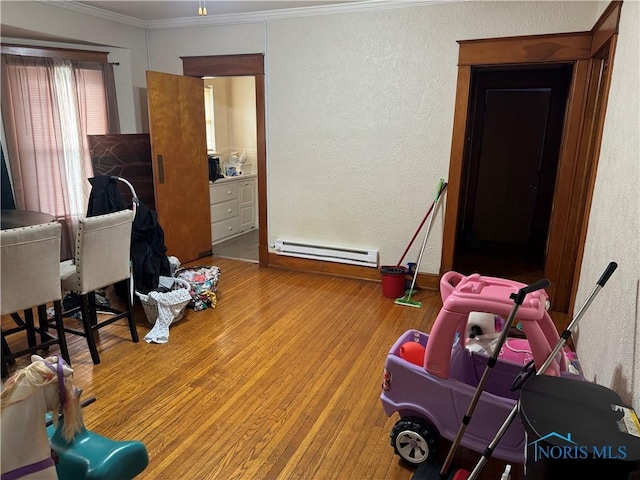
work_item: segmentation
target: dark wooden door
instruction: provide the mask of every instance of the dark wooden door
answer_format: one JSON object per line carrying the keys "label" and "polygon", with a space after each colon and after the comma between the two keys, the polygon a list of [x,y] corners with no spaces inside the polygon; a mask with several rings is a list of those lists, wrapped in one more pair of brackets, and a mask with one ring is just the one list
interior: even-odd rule
{"label": "dark wooden door", "polygon": [[176,256],[183,264],[211,253],[211,225],[209,203],[209,191],[204,108],[204,87],[202,79],[147,71],[147,83],[149,110],[149,119],[156,209],[159,221],[164,231],[168,255]]}
{"label": "dark wooden door", "polygon": [[475,240],[525,245],[529,242],[535,210],[549,105],[550,89],[489,89],[484,92],[485,99],[475,195],[471,215],[472,225],[471,230]]}
{"label": "dark wooden door", "polygon": [[478,69],[474,72],[470,124],[470,141],[464,164],[464,190],[458,232],[458,253],[455,267],[467,273],[477,272],[513,277],[535,277],[543,274],[544,261],[564,117],[572,71],[571,65],[556,65],[545,68]]}

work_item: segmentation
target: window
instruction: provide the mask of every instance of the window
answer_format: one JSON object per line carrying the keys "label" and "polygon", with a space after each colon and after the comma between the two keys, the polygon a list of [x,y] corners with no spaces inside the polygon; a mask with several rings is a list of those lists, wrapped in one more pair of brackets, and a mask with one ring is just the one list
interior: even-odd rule
{"label": "window", "polygon": [[213,153],[216,151],[215,130],[214,98],[214,90],[212,85],[206,85],[204,89],[205,117],[206,139],[208,153]]}
{"label": "window", "polygon": [[6,132],[8,155],[17,209],[41,211],[52,215],[63,224],[62,258],[71,258],[73,233],[79,219],[86,214],[90,186],[87,179],[94,175],[88,147],[87,134],[109,134],[109,103],[107,82],[113,78],[104,72],[112,67],[105,62],[72,60],[65,58],[2,54],[3,87],[2,92],[2,114]]}

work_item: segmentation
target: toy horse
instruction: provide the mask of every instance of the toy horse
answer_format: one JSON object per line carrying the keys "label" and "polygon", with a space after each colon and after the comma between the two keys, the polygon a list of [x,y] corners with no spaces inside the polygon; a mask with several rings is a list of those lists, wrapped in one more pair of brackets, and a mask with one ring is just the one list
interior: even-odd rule
{"label": "toy horse", "polygon": [[65,417],[61,427],[62,433],[69,442],[83,426],[82,413],[78,398],[78,391],[72,381],[73,370],[65,363],[61,356],[49,357],[45,359],[37,355],[32,355],[30,365],[18,371],[5,382],[0,398],[1,402],[1,480],[10,480],[22,478],[58,479],[45,424],[45,413],[52,412],[53,422],[57,425],[60,413]]}

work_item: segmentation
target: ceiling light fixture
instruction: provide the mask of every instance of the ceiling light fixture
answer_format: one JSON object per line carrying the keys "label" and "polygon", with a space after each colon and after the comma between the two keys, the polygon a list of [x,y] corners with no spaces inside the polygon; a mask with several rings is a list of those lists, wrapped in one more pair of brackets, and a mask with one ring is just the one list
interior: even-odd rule
{"label": "ceiling light fixture", "polygon": [[198,13],[199,16],[207,16],[206,0],[199,0],[199,4]]}

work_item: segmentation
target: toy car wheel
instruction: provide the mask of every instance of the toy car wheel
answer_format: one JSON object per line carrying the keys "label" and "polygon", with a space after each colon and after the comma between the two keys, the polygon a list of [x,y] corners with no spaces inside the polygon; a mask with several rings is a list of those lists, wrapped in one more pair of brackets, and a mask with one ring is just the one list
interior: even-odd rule
{"label": "toy car wheel", "polygon": [[390,434],[391,440],[391,444],[394,448],[395,453],[400,456],[403,460],[412,465],[418,465],[435,457],[437,441],[437,434],[433,428],[424,421],[415,417],[408,417],[400,420],[395,424]]}

